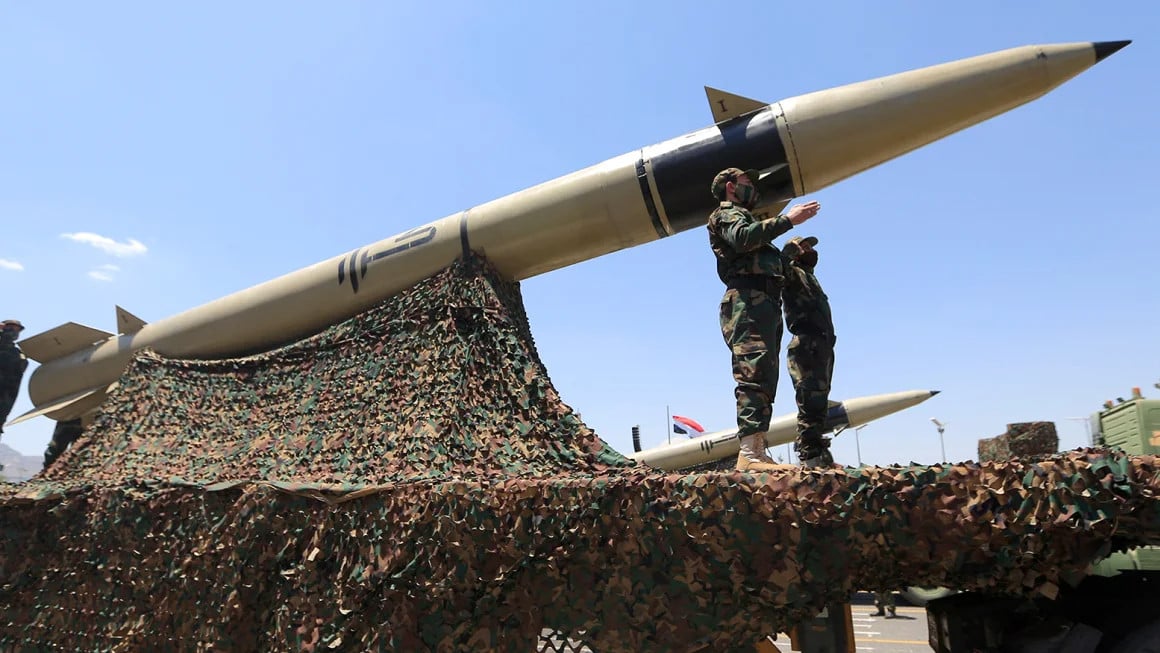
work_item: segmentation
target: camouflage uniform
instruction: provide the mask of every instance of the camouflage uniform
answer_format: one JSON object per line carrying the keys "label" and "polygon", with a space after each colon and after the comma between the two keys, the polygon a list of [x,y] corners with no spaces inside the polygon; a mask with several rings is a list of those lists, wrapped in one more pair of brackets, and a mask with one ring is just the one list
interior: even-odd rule
{"label": "camouflage uniform", "polygon": [[794,446],[800,459],[804,460],[823,455],[830,443],[823,437],[832,379],[836,338],[828,299],[814,273],[815,261],[803,260],[802,242],[812,246],[818,242],[815,237],[797,237],[788,241],[782,250],[786,266],[786,279],[782,295],[787,328],[794,335],[788,347],[787,365],[795,390],[798,413],[798,436]]}
{"label": "camouflage uniform", "polygon": [[78,438],[83,432],[82,422],[80,418],[72,420],[65,420],[57,422],[51,440],[46,449],[44,456],[44,468],[46,469]]}
{"label": "camouflage uniform", "polygon": [[3,328],[0,332],[0,433],[3,433],[3,423],[7,421],[10,412],[18,396],[23,376],[28,364],[27,359],[15,342],[19,333],[23,328],[19,322],[14,320],[7,320],[2,323]]}
{"label": "camouflage uniform", "polygon": [[[785,215],[763,221],[755,218],[748,210],[723,200],[708,220],[710,246],[716,257],[718,275],[727,287],[719,306],[719,319],[723,337],[731,351],[733,375],[736,381],[737,421],[739,436],[763,433],[769,429],[779,372],[779,355],[782,336],[781,291],[784,273],[780,251],[771,245],[774,239],[793,227]],[[724,182],[719,182],[724,170],[713,183],[714,196],[720,197]]]}
{"label": "camouflage uniform", "polygon": [[884,616],[888,611],[890,617],[896,617],[896,608],[894,592],[875,592],[874,597],[877,610],[875,616]]}

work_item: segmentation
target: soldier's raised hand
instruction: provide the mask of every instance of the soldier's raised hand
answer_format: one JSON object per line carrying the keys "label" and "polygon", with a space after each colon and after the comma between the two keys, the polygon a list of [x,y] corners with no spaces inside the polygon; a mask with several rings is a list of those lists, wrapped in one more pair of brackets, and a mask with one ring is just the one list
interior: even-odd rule
{"label": "soldier's raised hand", "polygon": [[806,203],[793,206],[786,214],[792,225],[800,225],[817,214],[820,209],[820,203],[816,201],[811,201]]}

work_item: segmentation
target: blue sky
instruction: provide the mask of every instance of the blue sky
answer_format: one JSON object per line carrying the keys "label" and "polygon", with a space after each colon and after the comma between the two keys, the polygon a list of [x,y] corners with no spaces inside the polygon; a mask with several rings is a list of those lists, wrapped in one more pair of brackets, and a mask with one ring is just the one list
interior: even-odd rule
{"label": "blue sky", "polygon": [[[935,462],[942,457],[931,416],[948,423],[945,449],[952,460],[976,459],[978,439],[1000,434],[1010,421],[1055,420],[1065,449],[1087,442],[1080,417],[1138,385],[1154,397],[1160,370],[1156,187],[1159,10],[1151,3],[1034,2],[739,4],[676,2],[491,3],[450,1],[420,9],[420,3],[98,3],[55,10],[39,3],[2,3],[0,59],[6,99],[0,105],[0,210],[7,227],[0,243],[0,313],[23,320],[29,336],[70,320],[113,331],[117,303],[150,322],[455,212],[712,123],[703,85],[767,101],[1024,44],[1135,39],[1131,46],[1039,100],[812,195],[824,208],[804,229],[820,238],[818,273],[832,300],[838,333],[834,399],[917,388],[940,389],[938,398],[866,427],[859,436],[864,463]],[[729,359],[715,320],[721,288],[702,230],[695,230],[529,279],[522,284],[537,346],[561,395],[614,448],[631,452],[630,427],[639,423],[646,446],[666,439],[666,408],[715,430],[732,426],[734,411]],[[53,425],[42,418],[7,429],[2,441],[26,454],[41,454]],[[834,443],[838,460],[856,463],[854,438],[845,434]],[[793,412],[792,390],[784,373],[774,412]],[[23,393],[12,416],[31,408]]]}

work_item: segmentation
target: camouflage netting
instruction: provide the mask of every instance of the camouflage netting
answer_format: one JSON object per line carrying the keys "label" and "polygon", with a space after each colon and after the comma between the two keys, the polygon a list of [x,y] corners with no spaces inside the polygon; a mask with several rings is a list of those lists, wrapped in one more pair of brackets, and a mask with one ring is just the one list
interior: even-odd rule
{"label": "camouflage netting", "polygon": [[979,462],[986,462],[1010,460],[1014,458],[1037,458],[1051,455],[1058,451],[1059,441],[1055,423],[1040,421],[1008,424],[1006,433],[990,438],[980,439],[978,444]]}
{"label": "camouflage netting", "polygon": [[734,472],[666,473],[636,465],[604,445],[556,395],[533,347],[517,284],[505,283],[481,260],[455,265],[410,291],[312,338],[266,355],[213,362],[170,361],[146,352],[136,358],[90,430],[46,473],[23,485],[0,485],[0,650],[123,651],[532,651],[564,636],[600,652],[682,651],[707,643],[717,650],[751,650],[754,639],[799,622],[854,589],[884,589],[916,584],[988,589],[1022,595],[1050,592],[1065,576],[1115,545],[1160,543],[1156,459],[1094,450],[1075,451],[1043,461],[744,475]]}

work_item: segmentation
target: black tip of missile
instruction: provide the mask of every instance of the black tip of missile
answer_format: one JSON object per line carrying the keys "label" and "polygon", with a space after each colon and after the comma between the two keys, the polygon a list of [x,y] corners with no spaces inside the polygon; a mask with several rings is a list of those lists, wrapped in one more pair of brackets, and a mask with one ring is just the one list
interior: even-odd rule
{"label": "black tip of missile", "polygon": [[1122,40],[1120,41],[1093,42],[1093,47],[1095,51],[1096,59],[1097,63],[1101,61],[1130,44],[1132,40]]}
{"label": "black tip of missile", "polygon": [[931,397],[938,394],[942,391],[936,390],[930,390]]}

